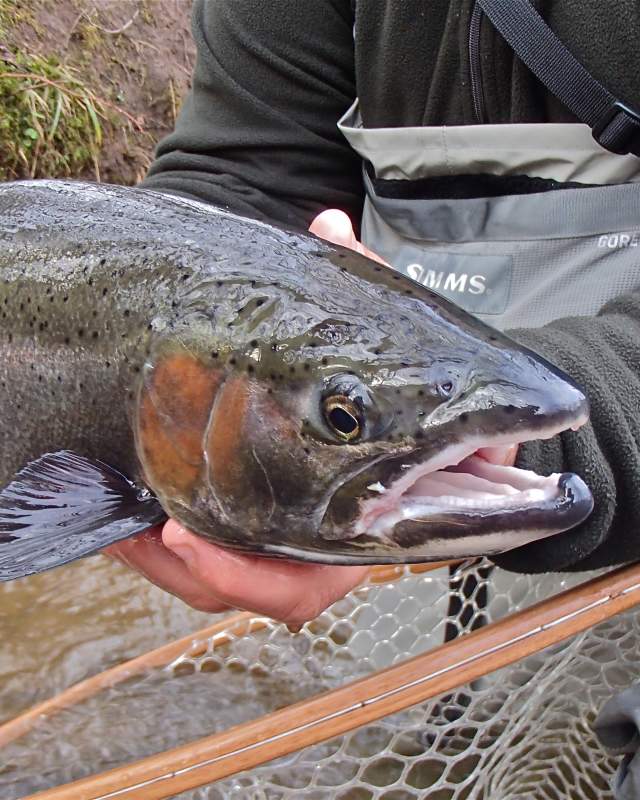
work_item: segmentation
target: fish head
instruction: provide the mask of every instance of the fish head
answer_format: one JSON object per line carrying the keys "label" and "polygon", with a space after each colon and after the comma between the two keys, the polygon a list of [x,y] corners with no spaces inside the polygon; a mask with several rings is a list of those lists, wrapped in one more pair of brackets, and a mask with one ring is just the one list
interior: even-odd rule
{"label": "fish head", "polygon": [[205,537],[230,546],[267,554],[344,564],[425,561],[498,553],[575,526],[591,512],[592,500],[586,485],[575,475],[542,476],[490,463],[492,453],[530,439],[547,438],[588,420],[586,396],[570,378],[544,360],[427,289],[372,262],[337,249],[315,261],[314,268],[292,280],[270,284],[230,277],[198,284],[174,321],[157,331],[141,381],[135,423],[137,446],[145,480],[169,514]]}

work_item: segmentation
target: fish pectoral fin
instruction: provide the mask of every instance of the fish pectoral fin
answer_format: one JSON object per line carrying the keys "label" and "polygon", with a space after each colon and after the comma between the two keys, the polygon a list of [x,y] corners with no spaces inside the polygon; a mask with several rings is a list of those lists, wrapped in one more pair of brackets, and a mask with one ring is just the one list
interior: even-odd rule
{"label": "fish pectoral fin", "polygon": [[20,470],[13,481],[0,492],[0,581],[7,581],[44,571],[94,553],[114,542],[127,538],[165,520],[166,515],[155,497],[142,491],[121,473],[104,463],[86,458],[70,451],[61,451],[43,455]]}

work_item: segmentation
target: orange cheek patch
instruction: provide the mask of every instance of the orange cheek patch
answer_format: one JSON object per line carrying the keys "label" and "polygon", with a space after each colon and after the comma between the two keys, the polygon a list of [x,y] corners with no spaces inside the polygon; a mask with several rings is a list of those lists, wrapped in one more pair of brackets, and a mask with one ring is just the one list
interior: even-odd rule
{"label": "orange cheek patch", "polygon": [[223,495],[233,496],[247,479],[244,474],[245,448],[245,423],[251,395],[249,382],[246,378],[238,376],[230,379],[222,388],[218,397],[206,445],[212,480]]}
{"label": "orange cheek patch", "polygon": [[221,373],[207,368],[194,357],[180,353],[160,360],[145,381],[141,391],[138,413],[138,445],[147,480],[154,489],[166,492],[172,489],[186,495],[197,479],[203,459],[203,440],[217,389],[222,379]]}

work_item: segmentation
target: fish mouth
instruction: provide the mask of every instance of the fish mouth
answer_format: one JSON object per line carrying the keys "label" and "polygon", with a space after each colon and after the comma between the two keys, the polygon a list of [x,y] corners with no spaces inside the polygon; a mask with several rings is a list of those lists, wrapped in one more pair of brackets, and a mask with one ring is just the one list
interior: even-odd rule
{"label": "fish mouth", "polygon": [[[559,473],[545,476],[513,466],[496,463],[509,447],[526,441],[550,438],[565,430],[555,426],[522,434],[517,443],[502,436],[452,445],[421,462],[401,465],[402,473],[398,478],[397,471],[386,486],[381,480],[367,486],[370,496],[362,500],[350,543],[354,549],[378,549],[377,558],[395,561],[432,560],[497,554],[573,528],[587,517],[593,509],[593,498],[586,484],[574,473]],[[576,417],[567,427],[577,430],[588,419],[586,414]]]}

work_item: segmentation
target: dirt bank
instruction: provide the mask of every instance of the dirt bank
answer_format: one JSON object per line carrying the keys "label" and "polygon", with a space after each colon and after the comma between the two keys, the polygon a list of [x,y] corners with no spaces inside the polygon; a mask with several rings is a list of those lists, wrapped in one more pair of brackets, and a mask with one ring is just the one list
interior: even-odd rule
{"label": "dirt bank", "polygon": [[145,174],[156,142],[171,130],[182,98],[188,87],[196,50],[190,35],[191,0],[0,0],[0,180],[22,177],[82,177],[132,185]]}

